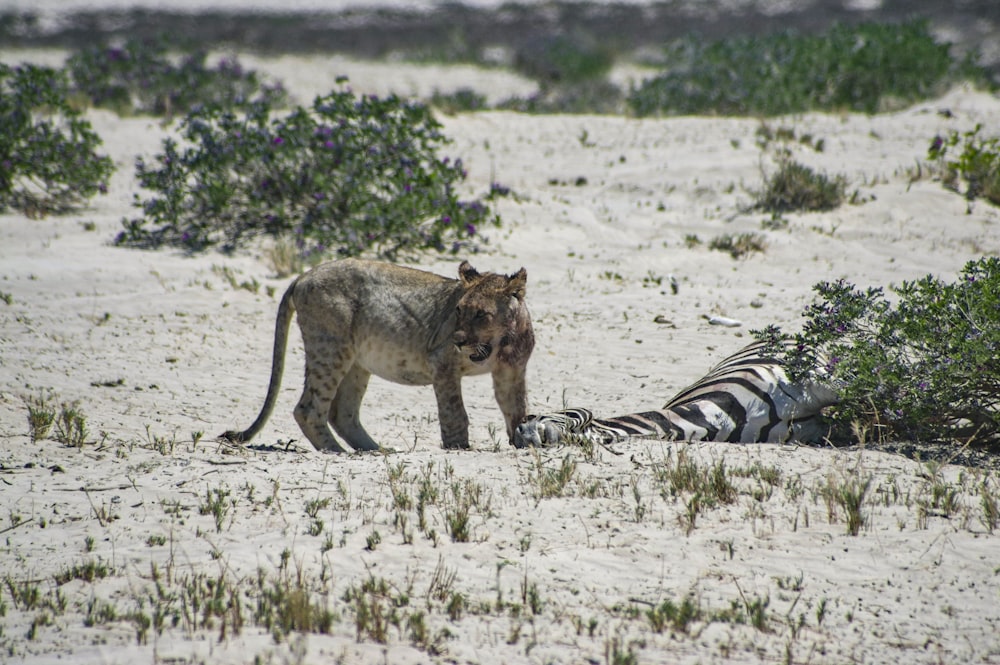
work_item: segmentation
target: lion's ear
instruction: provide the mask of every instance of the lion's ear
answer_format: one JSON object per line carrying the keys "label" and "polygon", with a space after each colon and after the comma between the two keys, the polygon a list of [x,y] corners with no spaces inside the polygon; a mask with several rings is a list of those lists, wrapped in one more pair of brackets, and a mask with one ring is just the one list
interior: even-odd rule
{"label": "lion's ear", "polygon": [[527,274],[525,268],[522,267],[516,274],[507,277],[507,292],[511,295],[519,299],[523,300],[526,294],[526,290]]}
{"label": "lion's ear", "polygon": [[463,261],[460,265],[458,271],[460,278],[464,286],[469,286],[480,278],[480,273],[467,261]]}

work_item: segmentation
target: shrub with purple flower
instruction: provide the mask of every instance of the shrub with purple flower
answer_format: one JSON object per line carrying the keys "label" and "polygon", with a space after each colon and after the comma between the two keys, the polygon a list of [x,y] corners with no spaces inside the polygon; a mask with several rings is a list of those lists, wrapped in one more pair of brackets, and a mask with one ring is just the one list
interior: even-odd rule
{"label": "shrub with purple flower", "polygon": [[480,201],[460,201],[456,189],[465,177],[462,161],[438,157],[437,150],[448,142],[428,108],[393,97],[358,97],[344,88],[316,99],[310,108],[299,107],[278,118],[266,103],[252,104],[245,113],[209,106],[192,111],[179,125],[184,141],[165,140],[162,154],[149,162],[137,162],[137,176],[148,197],[136,197],[135,206],[143,211],[142,217],[127,220],[117,242],[134,246],[179,245],[195,250],[218,243],[229,250],[258,235],[292,235],[303,254],[315,253],[320,245],[344,256],[370,252],[390,259],[411,250],[469,249],[472,236],[480,239],[482,227],[500,222],[496,214]]}
{"label": "shrub with purple flower", "polygon": [[66,82],[62,73],[48,68],[28,65],[14,68],[0,64],[0,212],[9,208],[19,209],[30,217],[66,212],[82,204],[98,193],[107,193],[106,183],[114,169],[111,159],[96,153],[101,141],[90,125],[66,101]]}
{"label": "shrub with purple flower", "polygon": [[[928,150],[928,158],[938,163],[942,173],[942,179],[945,186],[956,191],[960,190],[960,180],[966,183],[965,196],[970,202],[980,197],[995,205],[1000,205],[1000,136],[986,137],[980,135],[981,125],[977,125],[974,129],[961,134],[953,130],[947,137],[937,136],[933,139]],[[960,143],[962,151],[955,155]]]}
{"label": "shrub with purple flower", "polygon": [[805,309],[803,330],[790,336],[773,326],[754,334],[775,343],[792,339],[784,354],[793,381],[809,378],[818,369],[838,387],[842,402],[829,414],[837,432],[846,439],[862,429],[885,441],[908,440],[990,444],[1000,443],[1000,258],[990,257],[967,263],[955,283],[928,276],[893,288],[894,296],[888,299],[881,289],[860,290],[844,281],[818,283],[814,288],[819,297]]}
{"label": "shrub with purple flower", "polygon": [[207,56],[204,51],[187,52],[176,62],[167,56],[167,42],[132,39],[119,48],[102,45],[89,46],[71,55],[67,60],[66,67],[74,92],[86,97],[95,106],[111,109],[121,114],[181,115],[200,105],[245,106],[256,101],[264,101],[275,106],[287,103],[287,96],[281,84],[264,85],[254,71],[245,70],[235,57],[223,57],[213,69],[206,64]]}

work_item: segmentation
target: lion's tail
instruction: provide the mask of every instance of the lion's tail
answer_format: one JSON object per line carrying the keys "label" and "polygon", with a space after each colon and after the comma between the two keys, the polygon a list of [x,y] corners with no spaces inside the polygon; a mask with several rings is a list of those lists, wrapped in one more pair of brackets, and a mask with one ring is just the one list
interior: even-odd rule
{"label": "lion's tail", "polygon": [[261,410],[255,421],[243,432],[229,431],[222,434],[223,438],[235,443],[241,443],[249,441],[257,434],[267,421],[273,410],[280,388],[284,367],[285,353],[290,325],[295,309],[293,298],[294,281],[285,292],[280,303],[276,317],[271,374],[266,397]]}

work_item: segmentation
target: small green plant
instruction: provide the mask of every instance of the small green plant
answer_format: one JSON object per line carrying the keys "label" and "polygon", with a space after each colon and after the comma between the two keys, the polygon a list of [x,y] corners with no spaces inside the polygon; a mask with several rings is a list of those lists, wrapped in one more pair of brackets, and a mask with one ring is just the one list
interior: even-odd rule
{"label": "small green plant", "polygon": [[420,610],[410,614],[406,620],[406,630],[414,646],[433,656],[439,656],[445,653],[444,641],[450,636],[450,632],[445,628],[436,633],[432,632],[426,621],[426,614]]}
{"label": "small green plant", "polygon": [[558,468],[550,468],[545,466],[541,454],[534,450],[535,458],[533,483],[537,487],[536,494],[537,500],[562,496],[576,471],[576,462],[572,455],[568,454],[563,457]]}
{"label": "small green plant", "polygon": [[235,506],[236,500],[230,498],[230,491],[226,488],[206,488],[205,502],[199,505],[199,514],[204,515],[212,515],[214,519],[216,528],[216,532],[221,532],[227,516],[231,508]]}
{"label": "small green plant", "polygon": [[469,542],[472,534],[472,526],[471,521],[472,509],[479,507],[482,496],[483,486],[468,479],[463,482],[457,481],[452,484],[452,499],[445,508],[445,524],[453,542]]}
{"label": "small green plant", "polygon": [[66,81],[62,73],[45,67],[25,65],[14,68],[0,63],[0,212],[13,208],[32,218],[67,212],[80,206],[98,193],[106,193],[106,184],[114,169],[111,159],[96,153],[102,142],[90,125],[66,100]]}
{"label": "small green plant", "polygon": [[729,253],[735,260],[746,256],[752,253],[765,251],[766,245],[766,241],[760,234],[751,232],[734,235],[723,234],[712,239],[709,244],[710,249]]}
{"label": "small green plant", "polygon": [[272,578],[268,576],[264,569],[259,568],[252,594],[256,600],[253,610],[253,618],[255,622],[269,630],[276,640],[280,641],[294,631],[328,634],[337,618],[336,614],[315,596],[301,576],[292,577],[284,573]]}
{"label": "small green plant", "polygon": [[624,645],[620,636],[615,636],[605,643],[605,662],[609,665],[638,665],[639,660],[632,644]]}
{"label": "small green plant", "polygon": [[[964,181],[966,185],[965,196],[970,202],[982,197],[994,205],[1000,205],[1000,137],[995,136],[987,138],[978,134],[983,127],[978,124],[973,130],[962,133],[955,131],[944,137],[938,136],[934,138],[928,151],[928,158],[939,165],[943,172],[942,180],[947,187],[959,191],[959,180]],[[961,142],[961,151],[958,155],[954,155]]]}
{"label": "small green plant", "polygon": [[212,272],[221,278],[234,290],[245,290],[251,293],[257,293],[260,288],[260,283],[255,277],[248,280],[240,280],[233,268],[226,266],[212,265]]}
{"label": "small green plant", "polygon": [[1000,523],[1000,503],[997,498],[995,484],[991,484],[984,480],[980,486],[979,490],[982,513],[981,520],[988,532],[992,534]]}
{"label": "small green plant", "polygon": [[92,597],[87,601],[86,614],[83,623],[85,627],[90,627],[108,624],[115,622],[119,617],[118,611],[115,605],[109,602],[96,597]]}
{"label": "small green plant", "polygon": [[63,404],[59,414],[55,421],[55,440],[65,445],[78,448],[83,446],[88,434],[86,423],[86,418],[77,405]]}
{"label": "small green plant", "polygon": [[281,84],[263,85],[255,71],[245,70],[235,57],[222,57],[214,68],[206,66],[207,54],[203,51],[187,52],[176,58],[169,57],[166,40],[129,39],[119,47],[100,44],[87,47],[71,55],[66,63],[74,94],[87,100],[95,106],[110,109],[122,115],[135,113],[172,116],[184,114],[199,105],[243,107],[260,100],[278,107],[287,102],[287,96]]}
{"label": "small green plant", "polygon": [[383,578],[370,577],[357,586],[351,586],[345,593],[342,599],[354,608],[357,640],[368,639],[385,645],[388,641],[390,627],[401,628],[403,624],[403,618],[398,610],[409,605],[409,593],[397,590]]}
{"label": "small green plant", "polygon": [[857,536],[867,521],[863,511],[865,499],[873,481],[871,476],[860,477],[856,475],[851,475],[840,485],[831,480],[828,489],[832,494],[832,498],[843,511],[848,535]]}
{"label": "small green plant", "polygon": [[49,434],[56,420],[56,411],[51,405],[47,396],[41,394],[36,397],[26,397],[25,400],[27,406],[28,412],[27,416],[29,428],[29,435],[33,443],[46,438]]}
{"label": "small green plant", "polygon": [[930,276],[894,287],[891,299],[879,288],[859,289],[844,280],[814,285],[817,298],[802,312],[805,320],[801,332],[786,336],[777,326],[753,333],[759,338],[771,341],[778,356],[785,359],[793,381],[819,380],[836,388],[840,401],[829,413],[834,439],[849,439],[861,432],[877,432],[881,440],[910,440],[987,444],[1000,436],[1000,290],[1000,258],[990,257],[968,262],[953,283]]}
{"label": "small green plant", "polygon": [[461,201],[455,189],[466,176],[462,161],[439,157],[436,150],[447,142],[429,108],[394,97],[357,96],[343,88],[316,99],[310,109],[299,107],[284,117],[274,117],[266,104],[253,104],[244,114],[209,106],[191,113],[180,123],[183,145],[172,138],[164,141],[163,152],[152,161],[138,160],[136,174],[141,186],[154,194],[149,199],[136,195],[135,205],[144,215],[124,222],[117,244],[142,247],[175,245],[196,251],[221,242],[224,248],[234,248],[259,235],[293,238],[302,256],[329,251],[352,256],[369,250],[389,258],[415,250],[459,251],[477,241],[485,224],[499,224],[499,218],[481,201]]}
{"label": "small green plant", "polygon": [[702,613],[701,609],[693,596],[689,594],[677,604],[670,599],[665,599],[658,605],[647,611],[646,615],[654,632],[661,633],[668,629],[678,633],[687,634],[691,623],[702,618]]}
{"label": "small green plant", "polygon": [[418,482],[417,497],[417,504],[418,526],[429,538],[431,530],[427,521],[426,509],[428,505],[435,505],[439,499],[439,490],[434,481],[433,473],[434,467],[433,462],[428,462],[423,469]]}
{"label": "small green plant", "polygon": [[710,506],[733,503],[737,497],[737,490],[730,479],[724,461],[720,460],[716,462],[708,469],[701,466],[692,458],[686,448],[681,447],[676,450],[675,460],[671,463],[669,455],[665,461],[654,463],[652,467],[654,480],[661,485],[660,494],[666,500],[671,500],[686,494],[699,495],[698,503]]}
{"label": "small green plant", "polygon": [[148,547],[162,546],[166,544],[167,540],[166,536],[159,534],[153,534],[146,539],[146,543]]}
{"label": "small green plant", "polygon": [[320,499],[311,499],[306,502],[305,511],[308,517],[312,520],[307,530],[308,535],[317,536],[322,534],[325,526],[323,519],[319,517],[319,512],[329,507],[332,500],[328,497]]}
{"label": "small green plant", "polygon": [[37,582],[27,581],[18,581],[8,575],[4,579],[4,586],[6,586],[8,593],[15,608],[22,611],[30,611],[36,608],[42,600],[42,594]]}
{"label": "small green plant", "polygon": [[146,443],[143,447],[150,449],[164,456],[172,455],[176,447],[177,442],[175,434],[169,437],[162,435],[154,434],[150,425],[145,426]]}
{"label": "small green plant", "polygon": [[81,564],[74,565],[63,571],[56,574],[55,579],[56,584],[62,585],[72,580],[79,580],[90,582],[107,577],[112,572],[108,564],[100,560],[95,560],[91,559]]}
{"label": "small green plant", "polygon": [[277,278],[284,278],[301,273],[306,265],[292,240],[279,236],[270,247],[265,248],[264,253],[274,271]]}
{"label": "small green plant", "polygon": [[[185,627],[189,633],[197,630],[218,629],[220,642],[230,634],[238,636],[244,623],[243,608],[239,586],[224,572],[220,572],[216,577],[201,573],[197,573],[181,578],[177,595],[178,608],[175,612],[176,621]],[[153,616],[147,615],[140,603],[140,626],[147,630],[152,626],[157,627],[158,633],[162,628],[162,622],[165,608],[154,602]]]}

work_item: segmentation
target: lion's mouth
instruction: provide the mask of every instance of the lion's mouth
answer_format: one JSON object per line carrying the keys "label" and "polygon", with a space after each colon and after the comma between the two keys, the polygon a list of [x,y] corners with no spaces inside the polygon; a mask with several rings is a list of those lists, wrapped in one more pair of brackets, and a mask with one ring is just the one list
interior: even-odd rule
{"label": "lion's mouth", "polygon": [[492,346],[487,343],[480,343],[475,345],[473,353],[469,357],[470,360],[475,363],[481,363],[487,360],[492,353]]}

